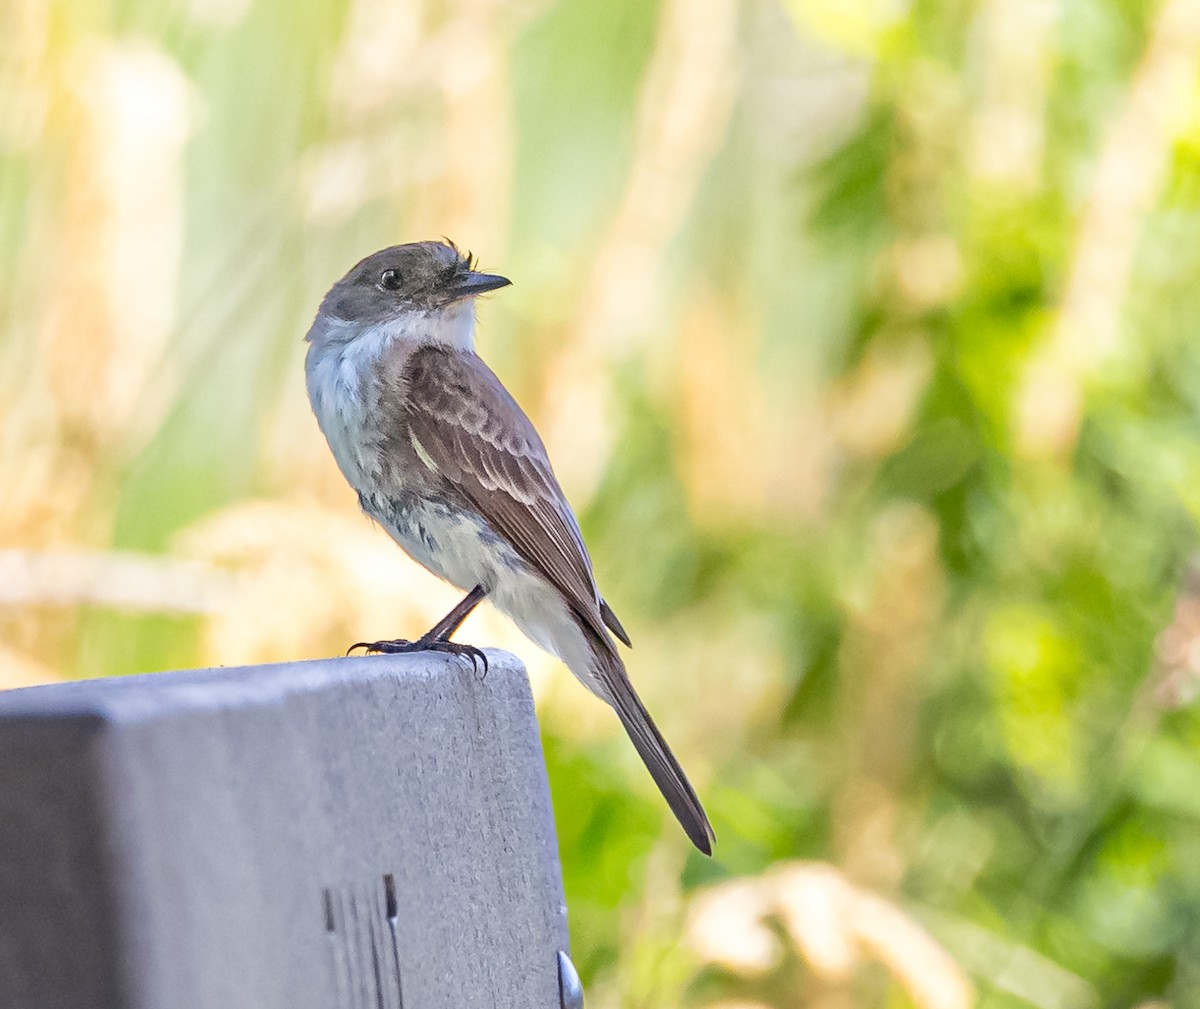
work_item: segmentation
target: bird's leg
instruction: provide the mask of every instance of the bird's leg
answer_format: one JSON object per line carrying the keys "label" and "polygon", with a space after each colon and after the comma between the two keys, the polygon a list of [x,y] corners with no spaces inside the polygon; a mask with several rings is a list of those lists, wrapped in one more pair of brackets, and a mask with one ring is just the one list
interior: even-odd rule
{"label": "bird's leg", "polygon": [[445,616],[417,640],[398,639],[356,643],[348,650],[348,654],[358,648],[364,648],[367,653],[394,654],[433,651],[468,656],[476,667],[481,661],[485,675],[488,669],[488,661],[484,652],[474,646],[453,642],[448,639],[486,595],[486,590],[477,585]]}
{"label": "bird's leg", "polygon": [[423,636],[421,640],[436,641],[446,641],[455,633],[465,619],[486,596],[486,590],[477,585],[445,616]]}

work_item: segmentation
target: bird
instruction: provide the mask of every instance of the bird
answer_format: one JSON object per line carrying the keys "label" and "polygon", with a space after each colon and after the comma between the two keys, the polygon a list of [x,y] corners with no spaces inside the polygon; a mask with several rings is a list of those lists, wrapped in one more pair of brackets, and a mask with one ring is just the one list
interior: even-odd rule
{"label": "bird", "polygon": [[675,817],[697,849],[709,856],[716,836],[695,790],[635,690],[616,644],[631,645],[628,634],[598,589],[580,527],[554,473],[545,446],[529,418],[475,349],[476,298],[511,284],[504,276],[480,271],[473,256],[446,239],[395,245],[364,257],[328,290],[306,335],[306,385],[313,412],[337,464],[363,509],[411,558],[467,595],[440,621],[420,638],[357,643],[371,653],[442,651],[487,661],[480,649],[450,640],[462,621],[485,597],[537,645],[561,660],[588,690],[612,707]]}

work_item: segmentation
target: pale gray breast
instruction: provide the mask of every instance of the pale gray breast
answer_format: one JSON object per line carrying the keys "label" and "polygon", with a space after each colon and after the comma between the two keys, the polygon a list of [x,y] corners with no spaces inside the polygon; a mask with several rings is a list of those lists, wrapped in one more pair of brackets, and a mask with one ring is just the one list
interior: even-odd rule
{"label": "pale gray breast", "polygon": [[372,434],[370,420],[371,384],[352,351],[353,345],[312,344],[306,358],[306,383],[311,405],[319,426],[341,471],[352,487],[361,492],[369,487],[374,466],[373,457],[378,452],[377,441]]}
{"label": "pale gray breast", "polygon": [[393,436],[403,405],[404,390],[401,374],[408,343],[387,327],[372,327],[350,340],[313,340],[306,358],[306,383],[311,404],[318,423],[345,478],[360,495],[380,490],[380,485],[394,484],[407,470],[413,450],[396,445]]}

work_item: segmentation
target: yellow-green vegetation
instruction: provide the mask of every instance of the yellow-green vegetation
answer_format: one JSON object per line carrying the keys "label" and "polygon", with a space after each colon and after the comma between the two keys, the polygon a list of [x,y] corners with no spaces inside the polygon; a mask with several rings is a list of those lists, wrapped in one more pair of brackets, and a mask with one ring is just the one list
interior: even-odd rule
{"label": "yellow-green vegetation", "polygon": [[702,794],[719,837],[713,861],[691,851],[607,709],[484,607],[460,636],[517,651],[530,664],[555,803],[575,954],[593,1007],[1011,1007],[1200,1006],[1200,582],[1188,574],[1200,505],[1200,5],[1193,0],[240,0],[0,0],[0,686],[215,663],[261,662],[336,654],[352,641],[420,633],[454,601],[361,517],[310,416],[302,384],[303,335],[326,287],[360,256],[392,243],[448,235],[516,285],[481,304],[480,349],[538,423],[583,524],[603,589],[635,641],[630,672]]}

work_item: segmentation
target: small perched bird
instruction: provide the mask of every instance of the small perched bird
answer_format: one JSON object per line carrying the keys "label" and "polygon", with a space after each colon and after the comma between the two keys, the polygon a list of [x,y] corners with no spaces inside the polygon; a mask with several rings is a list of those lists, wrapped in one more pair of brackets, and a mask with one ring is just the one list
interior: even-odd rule
{"label": "small perched bird", "polygon": [[467,593],[461,603],[421,638],[359,643],[369,651],[391,653],[432,649],[483,658],[479,650],[449,638],[480,600],[487,598],[539,646],[560,658],[588,689],[612,706],[676,817],[695,846],[708,855],[715,837],[707,817],[684,772],[634,690],[611,634],[628,646],[628,635],[599,593],[578,525],[553,473],[544,445],[528,418],[474,348],[475,296],[509,285],[507,278],[477,271],[472,257],[448,242],[420,242],[387,248],[360,261],[328,292],[307,335],[306,378],[311,405],[336,461],[364,508],[416,562]]}

